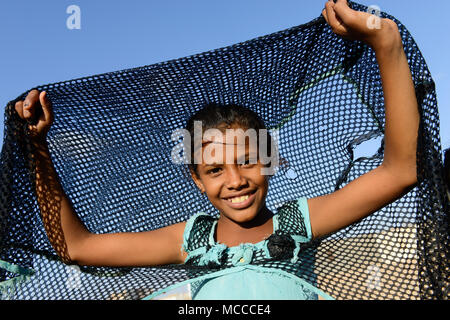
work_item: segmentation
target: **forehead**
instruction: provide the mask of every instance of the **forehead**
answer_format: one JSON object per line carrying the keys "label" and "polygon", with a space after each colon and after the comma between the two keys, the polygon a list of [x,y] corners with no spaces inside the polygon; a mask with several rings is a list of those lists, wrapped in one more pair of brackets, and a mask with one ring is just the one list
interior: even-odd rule
{"label": "forehead", "polygon": [[237,158],[238,159],[248,155],[252,156],[257,154],[258,150],[258,136],[256,130],[253,129],[249,130],[239,129],[229,129],[225,130],[213,129],[209,129],[205,131],[201,140],[197,142],[197,146],[194,153],[198,163],[208,164],[217,163],[235,163]]}
{"label": "forehead", "polygon": [[246,145],[257,144],[258,132],[254,129],[232,128],[222,129],[212,128],[204,131],[202,138],[202,143],[210,143],[230,145]]}

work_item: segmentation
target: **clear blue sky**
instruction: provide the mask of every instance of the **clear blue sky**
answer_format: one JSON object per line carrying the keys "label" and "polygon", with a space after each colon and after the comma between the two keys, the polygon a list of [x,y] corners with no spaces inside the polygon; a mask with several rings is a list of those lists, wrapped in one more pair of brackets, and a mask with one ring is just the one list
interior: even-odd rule
{"label": "clear blue sky", "polygon": [[[281,30],[307,22],[320,15],[326,0],[229,0],[225,1],[213,0],[126,0],[77,0],[44,0],[36,1],[15,0],[0,2],[0,102],[2,109],[0,116],[0,138],[3,142],[3,111],[6,103],[25,91],[37,85],[145,65],[194,54],[229,45]],[[450,46],[449,42],[450,20],[448,16],[450,11],[450,1],[438,0],[429,1],[409,0],[359,0],[364,5],[378,5],[382,10],[394,15],[406,25],[415,38],[427,62],[436,83],[441,123],[442,148],[450,148],[450,107]],[[81,8],[81,30],[69,30],[66,26],[67,15],[66,8],[73,3]]]}

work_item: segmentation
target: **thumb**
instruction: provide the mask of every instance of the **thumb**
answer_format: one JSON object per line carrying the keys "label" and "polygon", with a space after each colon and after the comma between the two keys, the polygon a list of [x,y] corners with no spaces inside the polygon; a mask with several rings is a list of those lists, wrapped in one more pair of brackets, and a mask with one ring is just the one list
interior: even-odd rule
{"label": "thumb", "polygon": [[46,91],[42,91],[39,96],[40,104],[41,104],[45,119],[46,122],[51,121],[53,121],[53,115],[52,104],[47,95],[47,93]]}

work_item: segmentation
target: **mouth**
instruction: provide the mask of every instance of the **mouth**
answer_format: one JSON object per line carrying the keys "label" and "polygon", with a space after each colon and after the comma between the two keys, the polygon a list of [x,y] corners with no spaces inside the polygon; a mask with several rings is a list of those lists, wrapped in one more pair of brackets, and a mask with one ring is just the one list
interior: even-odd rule
{"label": "mouth", "polygon": [[232,197],[224,198],[224,200],[227,204],[230,207],[234,209],[243,209],[248,207],[253,204],[254,201],[256,196],[256,190],[255,190],[248,192]]}

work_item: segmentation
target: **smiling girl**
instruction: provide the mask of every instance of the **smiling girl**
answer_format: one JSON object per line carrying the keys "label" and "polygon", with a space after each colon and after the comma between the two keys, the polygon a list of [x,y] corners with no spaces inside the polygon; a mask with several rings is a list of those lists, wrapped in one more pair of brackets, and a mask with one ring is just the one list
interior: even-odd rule
{"label": "smiling girl", "polygon": [[[218,273],[196,283],[193,297],[197,299],[281,299],[316,299],[317,295],[328,296],[297,276],[263,263],[267,261],[284,261],[285,265],[297,263],[301,244],[337,231],[377,211],[405,194],[417,183],[416,166],[416,155],[419,115],[413,82],[397,25],[391,20],[381,19],[380,28],[372,29],[368,27],[369,14],[352,10],[345,0],[328,1],[322,14],[335,33],[347,39],[363,41],[374,50],[379,65],[384,94],[386,114],[384,159],[380,166],[356,179],[338,191],[311,199],[302,198],[284,205],[276,212],[271,212],[265,204],[270,177],[262,172],[268,166],[258,157],[253,161],[263,140],[254,145],[246,142],[241,149],[233,138],[230,142],[228,129],[265,130],[264,125],[257,115],[242,106],[230,105],[225,106],[209,105],[188,120],[187,130],[193,132],[194,121],[200,121],[205,129],[216,129],[224,134],[220,137],[204,137],[200,146],[193,146],[192,152],[199,152],[201,161],[190,165],[191,176],[199,190],[205,194],[219,213],[219,219],[200,213],[193,215],[188,221],[151,231],[135,233],[91,234],[77,216],[60,183],[52,163],[45,137],[53,122],[52,106],[45,92],[31,91],[24,101],[17,102],[15,108],[21,118],[28,120],[39,117],[35,125],[30,125],[31,139],[36,149],[34,155],[36,163],[36,188],[40,208],[48,205],[40,195],[51,189],[56,190],[60,204],[60,222],[66,248],[58,253],[66,263],[96,266],[150,266],[185,263],[196,266],[225,267]],[[54,248],[60,248],[61,239],[50,231],[52,227],[43,214],[44,227]],[[213,144],[217,146],[211,160],[204,151]]]}

